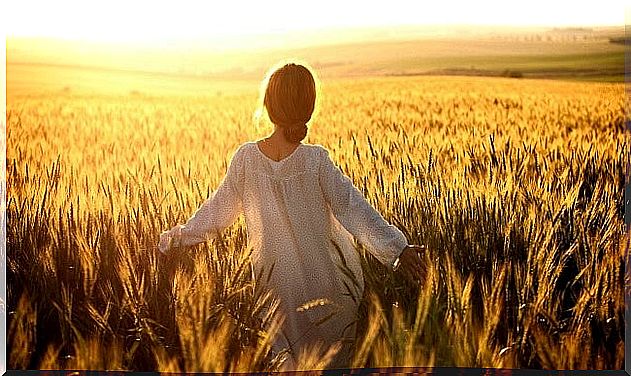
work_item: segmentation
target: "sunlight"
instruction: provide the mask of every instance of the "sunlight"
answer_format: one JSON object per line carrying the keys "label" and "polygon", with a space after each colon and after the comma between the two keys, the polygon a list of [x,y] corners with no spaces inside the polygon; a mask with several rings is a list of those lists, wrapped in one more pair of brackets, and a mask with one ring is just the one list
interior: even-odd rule
{"label": "sunlight", "polygon": [[433,4],[423,4],[413,1],[397,0],[376,4],[351,3],[328,0],[319,1],[308,8],[288,0],[257,2],[234,1],[206,2],[187,0],[179,2],[127,1],[120,0],[91,2],[77,0],[47,1],[29,0],[7,3],[6,31],[8,36],[42,36],[68,39],[118,43],[125,42],[159,43],[177,40],[202,40],[221,44],[238,42],[243,37],[273,38],[276,34],[300,30],[320,30],[328,28],[400,25],[444,24],[562,26],[624,25],[625,0],[607,0],[586,5],[568,1],[553,2],[540,0],[507,3],[496,0],[469,2],[452,0]]}

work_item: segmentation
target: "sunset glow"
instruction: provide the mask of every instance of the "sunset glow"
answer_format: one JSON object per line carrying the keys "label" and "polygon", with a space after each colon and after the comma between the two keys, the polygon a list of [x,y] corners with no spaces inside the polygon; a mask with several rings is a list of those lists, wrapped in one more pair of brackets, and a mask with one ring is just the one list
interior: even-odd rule
{"label": "sunset glow", "polygon": [[396,0],[385,3],[351,3],[328,0],[315,2],[309,7],[286,0],[255,2],[234,1],[230,2],[205,2],[188,0],[180,2],[124,1],[120,0],[91,2],[65,0],[52,2],[28,0],[7,3],[6,32],[8,36],[41,36],[71,39],[112,42],[157,42],[171,40],[211,40],[220,43],[229,43],[240,38],[256,35],[262,37],[299,30],[318,30],[342,27],[363,27],[397,25],[450,24],[539,26],[608,26],[624,24],[625,2],[621,0],[609,0],[579,4],[571,1],[547,1],[509,2],[490,0],[471,2],[454,0],[425,4],[415,1]]}

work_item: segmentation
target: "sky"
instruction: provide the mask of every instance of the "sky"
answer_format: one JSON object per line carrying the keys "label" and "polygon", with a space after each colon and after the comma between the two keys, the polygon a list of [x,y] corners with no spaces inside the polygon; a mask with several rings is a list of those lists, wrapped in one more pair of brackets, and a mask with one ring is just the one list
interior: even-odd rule
{"label": "sky", "polygon": [[4,27],[6,36],[36,36],[108,42],[138,41],[143,42],[200,39],[219,41],[254,35],[262,36],[296,31],[400,25],[439,25],[462,24],[473,25],[556,26],[561,27],[584,26],[621,26],[625,24],[625,13],[630,13],[625,0],[602,0],[590,2],[537,0],[518,1],[488,0],[464,1],[445,0],[428,2],[422,1],[391,0],[374,2],[360,1],[320,0],[311,2],[284,0],[252,1],[234,0],[204,1],[184,0],[180,1],[122,0],[95,1],[75,0],[21,0],[6,2],[0,8],[6,8]]}

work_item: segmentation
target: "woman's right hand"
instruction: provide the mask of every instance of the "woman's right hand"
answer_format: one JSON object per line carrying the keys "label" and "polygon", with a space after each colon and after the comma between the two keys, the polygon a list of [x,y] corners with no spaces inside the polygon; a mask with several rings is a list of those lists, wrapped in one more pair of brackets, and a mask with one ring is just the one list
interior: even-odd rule
{"label": "woman's right hand", "polygon": [[173,243],[175,241],[177,242],[181,236],[182,225],[178,225],[167,231],[161,232],[158,245],[158,249],[164,254],[165,254],[170,250]]}
{"label": "woman's right hand", "polygon": [[424,282],[427,274],[427,266],[425,263],[423,254],[426,250],[425,246],[412,245],[408,245],[403,251],[399,257],[399,264],[397,268],[411,283],[420,283]]}

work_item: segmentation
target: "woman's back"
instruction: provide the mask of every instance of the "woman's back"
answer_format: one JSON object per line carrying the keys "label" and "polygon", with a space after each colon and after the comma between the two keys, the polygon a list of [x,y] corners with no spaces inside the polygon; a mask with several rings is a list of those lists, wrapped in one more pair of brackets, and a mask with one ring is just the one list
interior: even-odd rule
{"label": "woman's back", "polygon": [[[283,159],[279,168],[274,170],[272,161],[261,151],[256,143],[249,143],[240,148],[235,158],[240,158],[242,174],[241,196],[248,234],[248,245],[252,250],[252,260],[258,288],[271,291],[280,301],[280,312],[293,312],[285,317],[285,337],[276,342],[277,352],[284,347],[296,350],[304,345],[321,341],[328,345],[342,337],[343,331],[347,327],[346,336],[350,340],[354,333],[350,324],[354,321],[358,303],[363,289],[363,279],[358,255],[353,246],[351,237],[337,222],[328,204],[325,192],[320,185],[322,180],[324,149],[314,145],[301,145],[290,155]],[[343,253],[345,262],[355,278],[350,278],[340,270],[343,264],[337,249]],[[346,291],[345,285],[351,287],[353,291]],[[316,302],[308,309],[300,309]]]}

